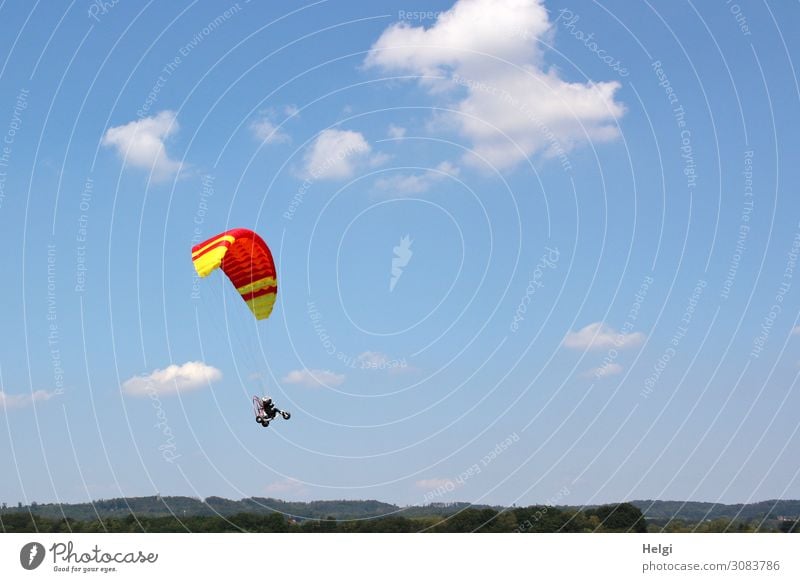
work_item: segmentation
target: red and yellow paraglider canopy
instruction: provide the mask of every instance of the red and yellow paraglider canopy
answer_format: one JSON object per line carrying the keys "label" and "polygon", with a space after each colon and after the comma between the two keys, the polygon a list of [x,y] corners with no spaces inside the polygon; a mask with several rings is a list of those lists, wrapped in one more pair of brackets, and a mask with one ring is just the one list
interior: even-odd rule
{"label": "red and yellow paraglider canopy", "polygon": [[272,255],[267,245],[259,235],[248,229],[238,228],[224,232],[192,247],[192,260],[197,273],[201,277],[206,277],[217,268],[221,268],[233,284],[257,319],[261,320],[269,317],[273,309],[277,292],[276,270]]}

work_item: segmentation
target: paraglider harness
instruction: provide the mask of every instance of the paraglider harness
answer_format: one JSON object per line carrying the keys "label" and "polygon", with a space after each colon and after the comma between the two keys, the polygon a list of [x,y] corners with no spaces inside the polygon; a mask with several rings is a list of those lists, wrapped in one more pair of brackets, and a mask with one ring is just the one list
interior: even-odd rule
{"label": "paraglider harness", "polygon": [[254,411],[256,418],[256,422],[260,423],[263,427],[268,427],[270,422],[275,419],[279,413],[283,419],[288,420],[291,416],[289,412],[279,410],[274,404],[271,399],[266,397],[262,398],[258,396],[254,396],[253,399]]}

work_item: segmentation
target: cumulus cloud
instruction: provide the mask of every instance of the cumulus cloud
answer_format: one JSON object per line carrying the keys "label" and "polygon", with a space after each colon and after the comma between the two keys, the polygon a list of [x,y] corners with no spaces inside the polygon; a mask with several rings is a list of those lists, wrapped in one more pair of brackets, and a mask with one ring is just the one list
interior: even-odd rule
{"label": "cumulus cloud", "polygon": [[36,402],[48,400],[57,394],[43,390],[37,390],[31,393],[15,394],[9,394],[0,389],[0,409],[20,408],[31,405]]}
{"label": "cumulus cloud", "polygon": [[383,191],[397,195],[415,194],[424,192],[428,190],[437,183],[442,181],[449,176],[457,177],[461,169],[449,162],[445,161],[439,164],[433,169],[423,173],[411,174],[398,174],[387,177],[379,178],[375,183],[375,187]]}
{"label": "cumulus cloud", "polygon": [[584,375],[585,377],[600,378],[612,376],[620,374],[624,369],[622,366],[616,363],[608,363],[598,367],[597,367],[587,371]]}
{"label": "cumulus cloud", "polygon": [[645,341],[645,336],[642,332],[626,333],[619,332],[601,322],[596,322],[586,326],[578,331],[569,331],[563,341],[563,345],[568,348],[584,350],[623,349],[640,346]]}
{"label": "cumulus cloud", "polygon": [[149,374],[131,377],[122,384],[122,388],[125,393],[132,396],[167,395],[196,390],[221,379],[222,375],[221,371],[202,362],[192,361],[179,365],[174,364],[162,369],[158,369]]}
{"label": "cumulus cloud", "polygon": [[107,147],[113,147],[126,164],[151,171],[154,179],[159,180],[168,178],[178,173],[181,168],[181,163],[170,158],[166,151],[165,140],[178,130],[175,111],[163,111],[154,116],[141,119],[120,126],[109,128],[102,139],[102,144]]}
{"label": "cumulus cloud", "polygon": [[625,107],[613,98],[621,85],[617,82],[572,82],[562,79],[558,70],[544,66],[542,48],[552,42],[553,31],[543,0],[459,0],[428,28],[401,22],[389,26],[374,44],[365,61],[365,66],[387,72],[422,76],[418,82],[434,96],[459,114],[445,114],[444,121],[472,143],[475,153],[500,168],[510,167],[526,157],[537,154],[564,159],[571,149],[588,141],[609,141],[619,136],[615,121],[624,114]]}
{"label": "cumulus cloud", "polygon": [[336,129],[327,129],[322,131],[304,153],[304,172],[307,177],[315,179],[327,179],[331,180],[351,178],[358,168],[365,165],[372,166],[378,165],[387,159],[383,154],[373,154],[371,146],[361,132]]}
{"label": "cumulus cloud", "polygon": [[278,129],[277,125],[273,122],[274,118],[274,114],[270,109],[261,113],[260,116],[253,120],[250,125],[250,129],[255,138],[265,143],[270,144],[287,143],[291,141],[290,135]]}
{"label": "cumulus cloud", "polygon": [[304,386],[309,387],[319,387],[324,386],[333,387],[341,385],[345,379],[344,374],[338,374],[328,370],[307,369],[291,371],[281,379],[284,383]]}

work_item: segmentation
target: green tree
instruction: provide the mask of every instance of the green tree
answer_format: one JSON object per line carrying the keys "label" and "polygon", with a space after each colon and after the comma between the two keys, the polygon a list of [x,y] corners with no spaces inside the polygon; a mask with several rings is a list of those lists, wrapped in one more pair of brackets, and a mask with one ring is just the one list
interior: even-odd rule
{"label": "green tree", "polygon": [[478,509],[470,508],[459,512],[442,520],[435,530],[441,532],[485,532],[490,531],[491,523],[497,516],[497,512],[492,509]]}
{"label": "green tree", "polygon": [[325,519],[319,522],[319,530],[322,532],[333,532],[337,531],[338,527],[338,523],[336,519],[332,516],[328,515]]}
{"label": "green tree", "polygon": [[624,532],[645,533],[647,529],[646,521],[640,509],[629,503],[621,503],[614,505],[606,505],[600,506],[591,511],[587,511],[587,515],[593,515],[597,517],[601,524],[601,531],[612,532]]}

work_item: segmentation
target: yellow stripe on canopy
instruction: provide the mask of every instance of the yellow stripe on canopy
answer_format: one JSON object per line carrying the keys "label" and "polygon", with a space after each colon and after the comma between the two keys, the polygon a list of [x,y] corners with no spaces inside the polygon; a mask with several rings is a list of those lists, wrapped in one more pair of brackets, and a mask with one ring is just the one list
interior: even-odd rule
{"label": "yellow stripe on canopy", "polygon": [[212,249],[207,252],[193,261],[194,266],[197,272],[200,277],[205,277],[208,275],[218,267],[219,267],[228,249],[224,246],[220,246],[220,247]]}
{"label": "yellow stripe on canopy", "polygon": [[251,283],[236,289],[240,294],[244,294],[259,290],[263,288],[272,286],[277,287],[276,277],[267,277]]}
{"label": "yellow stripe on canopy", "polygon": [[234,243],[235,237],[228,235],[224,235],[214,240],[202,247],[193,252],[192,255],[193,258],[204,252],[207,249],[219,244],[224,241],[231,243]]}
{"label": "yellow stripe on canopy", "polygon": [[272,312],[276,297],[275,293],[269,293],[245,302],[258,320],[266,319]]}

